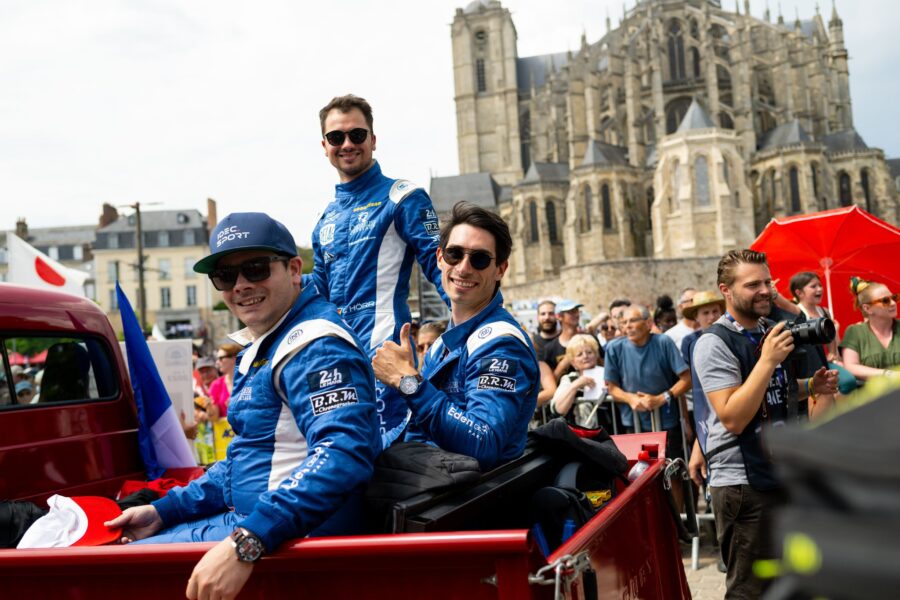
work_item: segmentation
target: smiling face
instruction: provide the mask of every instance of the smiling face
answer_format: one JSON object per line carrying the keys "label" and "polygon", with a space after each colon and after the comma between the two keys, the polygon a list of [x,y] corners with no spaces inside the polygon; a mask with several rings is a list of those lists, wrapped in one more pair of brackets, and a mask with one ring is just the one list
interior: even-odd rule
{"label": "smiling face", "polygon": [[555,305],[551,302],[545,302],[538,306],[538,323],[540,332],[546,334],[551,335],[555,333],[557,328],[557,318],[555,312]]}
{"label": "smiling face", "polygon": [[375,136],[371,131],[361,110],[355,108],[346,113],[342,112],[338,109],[332,109],[328,114],[324,123],[324,132],[339,131],[348,132],[357,128],[365,129],[369,132],[365,140],[359,144],[354,144],[346,134],[342,145],[332,146],[324,137],[321,142],[326,155],[331,163],[337,170],[342,184],[353,180],[367,170],[373,163],[373,152],[375,148]]}
{"label": "smiling face", "polygon": [[563,328],[568,331],[575,331],[579,327],[581,314],[579,308],[574,308],[574,309],[556,314]]}
{"label": "smiling face", "polygon": [[772,307],[772,293],[770,272],[767,265],[746,262],[736,265],[734,273],[734,281],[730,287],[720,283],[720,290],[725,298],[728,311],[734,316],[753,320],[768,316]]}
{"label": "smiling face", "polygon": [[[469,254],[465,254],[459,263],[452,265],[445,261],[443,249],[437,248],[438,264],[442,272],[442,286],[451,301],[451,311],[454,323],[459,324],[476,314],[490,303],[498,284],[508,267],[508,260],[498,266],[494,258],[484,270],[478,270],[472,267]],[[483,229],[466,224],[458,224],[450,232],[446,246],[448,248],[456,247],[468,252],[479,250],[485,251],[492,256],[496,256],[495,240],[489,232]]]}
{"label": "smiling face", "polygon": [[[290,309],[300,292],[301,270],[302,264],[298,256],[286,262],[274,262],[270,264],[270,277],[260,282],[250,282],[242,274],[238,274],[234,289],[222,292],[223,299],[230,311],[248,327],[254,337],[258,337],[269,330]],[[225,256],[217,263],[217,267],[236,266],[252,258],[273,256],[273,252],[262,250],[236,252]]]}
{"label": "smiling face", "polygon": [[820,304],[822,300],[824,289],[819,278],[814,278],[802,288],[795,291],[797,299],[805,306],[816,306]]}
{"label": "smiling face", "polygon": [[706,329],[718,320],[722,316],[723,312],[720,304],[715,303],[699,307],[694,319],[699,325],[701,329]]}
{"label": "smiling face", "polygon": [[866,298],[867,302],[863,303],[861,307],[864,315],[871,320],[888,322],[897,318],[898,310],[898,306],[896,301],[890,301],[889,305],[885,306],[880,300],[889,298],[893,295],[889,288],[881,284],[875,284],[866,290]]}
{"label": "smiling face", "polygon": [[598,354],[589,344],[584,344],[575,350],[574,356],[572,359],[572,366],[581,373],[586,370],[591,369],[597,366]]}

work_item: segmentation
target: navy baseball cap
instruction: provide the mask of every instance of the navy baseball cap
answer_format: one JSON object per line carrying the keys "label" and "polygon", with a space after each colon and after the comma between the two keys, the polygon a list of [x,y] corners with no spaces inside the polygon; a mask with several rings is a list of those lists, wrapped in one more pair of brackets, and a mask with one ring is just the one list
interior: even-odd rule
{"label": "navy baseball cap", "polygon": [[263,213],[253,212],[244,213],[232,213],[223,218],[211,233],[209,242],[211,254],[197,262],[193,268],[195,272],[207,274],[212,272],[221,258],[235,252],[247,250],[271,250],[280,254],[293,257],[298,255],[293,236],[283,224]]}

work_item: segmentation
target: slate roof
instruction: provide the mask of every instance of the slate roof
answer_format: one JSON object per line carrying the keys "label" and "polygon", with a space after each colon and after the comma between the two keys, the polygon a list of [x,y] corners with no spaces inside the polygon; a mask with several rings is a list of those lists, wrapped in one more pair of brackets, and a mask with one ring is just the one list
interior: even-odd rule
{"label": "slate roof", "polygon": [[527,57],[521,57],[516,59],[516,70],[517,86],[520,91],[526,92],[530,91],[532,84],[536,87],[542,87],[547,80],[550,64],[557,71],[568,63],[568,52],[557,53]]}
{"label": "slate roof", "polygon": [[[471,174],[431,178],[429,194],[435,209],[438,213],[449,213],[457,202],[464,200],[484,208],[496,209],[497,205],[502,199],[503,193],[509,188],[502,188],[489,173],[475,173]],[[511,191],[508,196],[511,200]]]}
{"label": "slate roof", "polygon": [[690,106],[677,130],[677,134],[683,132],[690,130],[706,129],[715,128],[716,126],[694,97]]}
{"label": "slate roof", "polygon": [[561,182],[568,183],[569,179],[569,167],[567,163],[543,163],[533,162],[529,168],[524,178],[521,183],[525,184],[542,182],[546,183],[553,182]]}
{"label": "slate roof", "polygon": [[827,135],[822,139],[827,148],[827,152],[836,153],[865,150],[870,149],[854,128]]}
{"label": "slate roof", "polygon": [[768,132],[763,139],[760,145],[760,150],[804,144],[813,143],[812,138],[800,124],[798,120],[795,119],[787,123],[778,126]]}
{"label": "slate roof", "polygon": [[594,140],[589,143],[583,160],[580,166],[597,165],[608,165],[610,166],[627,164],[627,149],[622,147],[612,145],[599,141]]}
{"label": "slate roof", "polygon": [[[204,219],[199,211],[192,209],[185,210],[141,211],[141,223],[143,231],[156,231],[200,228],[204,226]],[[98,231],[103,232],[113,232],[134,231],[136,227],[134,223],[133,215],[120,216],[117,220]]]}

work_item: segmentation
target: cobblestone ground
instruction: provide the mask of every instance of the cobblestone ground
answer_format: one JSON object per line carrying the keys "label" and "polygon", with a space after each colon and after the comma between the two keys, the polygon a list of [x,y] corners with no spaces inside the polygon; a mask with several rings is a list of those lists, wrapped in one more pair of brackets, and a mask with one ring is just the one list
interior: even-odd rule
{"label": "cobblestone ground", "polygon": [[691,554],[689,545],[682,545],[682,554],[685,573],[691,590],[693,600],[723,600],[725,592],[725,575],[717,570],[717,550],[704,540],[700,548],[699,570],[694,571],[691,567]]}

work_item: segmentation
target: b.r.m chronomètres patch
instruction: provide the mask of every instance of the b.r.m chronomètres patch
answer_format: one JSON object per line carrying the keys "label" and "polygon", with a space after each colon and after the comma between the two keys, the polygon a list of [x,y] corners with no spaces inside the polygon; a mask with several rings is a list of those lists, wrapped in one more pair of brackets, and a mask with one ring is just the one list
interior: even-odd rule
{"label": "b.r.m chronom\u00e8tres patch", "polygon": [[356,388],[351,386],[323,392],[318,394],[314,394],[309,397],[311,403],[314,416],[319,416],[345,406],[358,403],[358,396]]}

